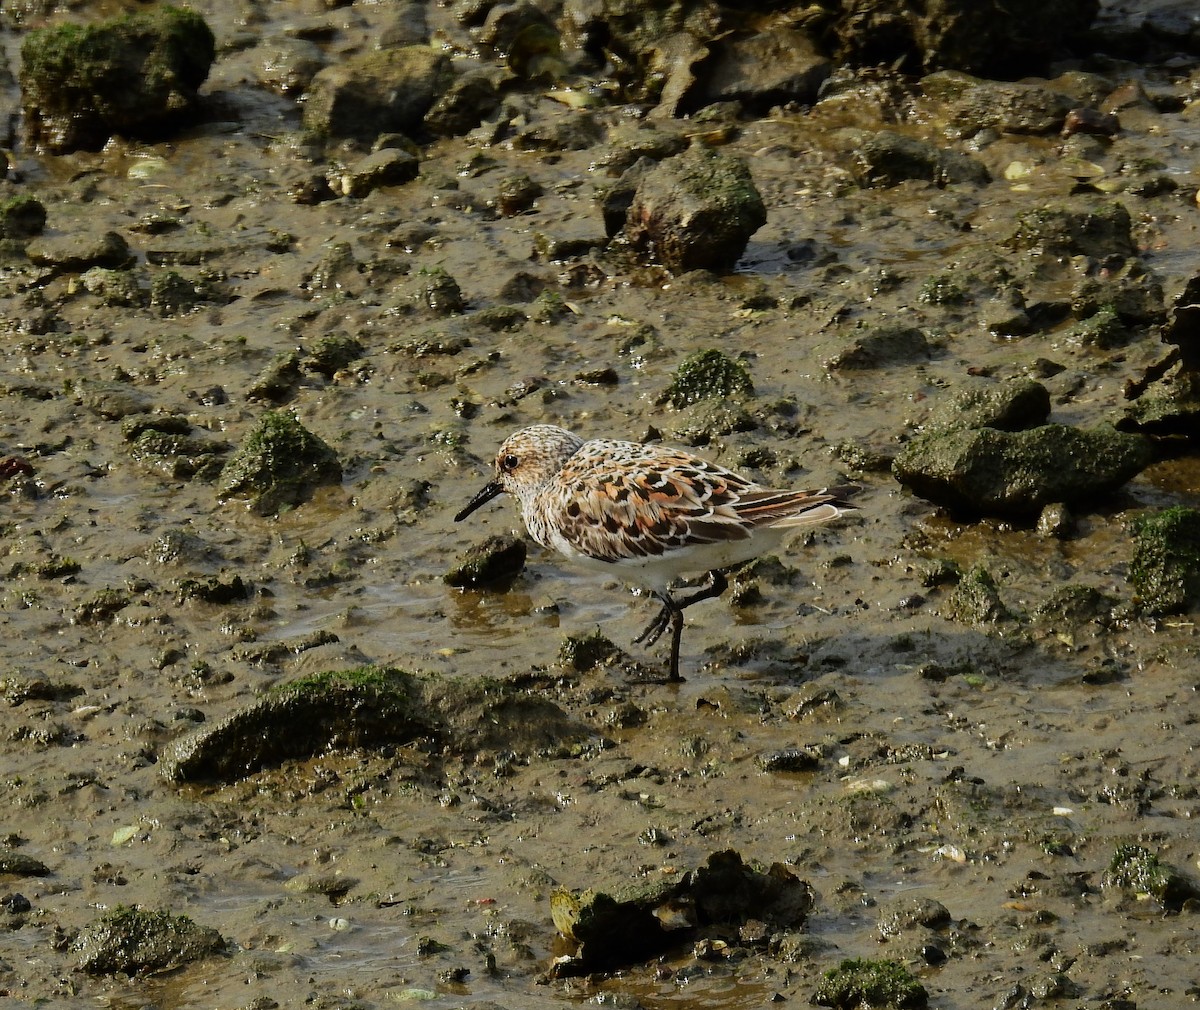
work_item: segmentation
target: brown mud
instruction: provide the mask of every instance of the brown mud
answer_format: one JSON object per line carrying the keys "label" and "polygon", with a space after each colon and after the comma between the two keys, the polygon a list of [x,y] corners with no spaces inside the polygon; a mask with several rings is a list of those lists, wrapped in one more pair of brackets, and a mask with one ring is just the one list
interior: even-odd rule
{"label": "brown mud", "polygon": [[[184,313],[106,305],[72,275],[9,260],[0,270],[4,331],[0,455],[25,457],[36,474],[12,480],[0,524],[5,842],[49,867],[48,877],[3,877],[0,894],[23,894],[31,909],[6,913],[0,989],[12,1005],[211,1007],[565,1006],[605,993],[622,1005],[748,1008],[776,999],[805,1006],[823,973],[846,957],[897,958],[920,978],[934,1007],[1182,1007],[1200,994],[1197,914],[1101,885],[1117,845],[1136,841],[1185,874],[1200,875],[1200,675],[1193,615],[1144,620],[1131,600],[1129,519],[1145,510],[1200,502],[1200,467],[1189,450],[1163,460],[1087,511],[1061,541],[998,521],[959,521],[904,493],[885,470],[855,468],[845,447],[891,455],[943,392],[978,376],[1052,375],[1053,421],[1089,425],[1120,415],[1123,385],[1163,352],[1153,334],[1107,350],[1078,342],[1064,325],[1006,337],[990,325],[1010,270],[1031,300],[1069,297],[1083,267],[1060,257],[1035,266],[1004,248],[1022,211],[1075,193],[1082,159],[1094,184],[1150,164],[1176,185],[1148,195],[1088,188],[1083,199],[1120,199],[1131,211],[1139,258],[1171,299],[1200,268],[1197,68],[1108,64],[1098,86],[1173,91],[1178,104],[1131,100],[1112,141],[1004,134],[977,151],[993,183],[859,189],[851,168],[861,133],[887,126],[957,146],[938,101],[905,98],[899,127],[893,88],[865,80],[845,99],[727,126],[724,149],[748,159],[769,213],[732,276],[672,276],[607,256],[596,194],[609,183],[602,155],[641,130],[696,135],[712,125],[590,110],[610,140],[587,149],[471,138],[433,143],[413,183],[305,207],[290,196],[315,171],[293,101],[264,88],[255,37],[287,33],[293,15],[202,3],[220,52],[204,92],[229,114],[158,145],[111,142],[101,153],[46,157],[19,151],[9,193],[33,193],[47,206],[52,237],[121,232],[146,270],[162,263],[228,293]],[[742,607],[725,599],[688,610],[681,687],[642,682],[633,666],[571,672],[557,659],[564,638],[600,628],[653,674],[666,656],[629,647],[652,605],[534,548],[524,574],[503,594],[450,589],[441,580],[455,554],[519,521],[505,499],[456,526],[451,518],[488,478],[495,446],[515,427],[558,422],[583,434],[642,439],[654,430],[778,486],[860,482],[860,514],[793,544]],[[157,765],[172,743],[294,677],[367,663],[436,676],[515,678],[595,730],[572,754],[408,746],[322,756],[220,787],[165,783]],[[784,861],[817,892],[807,929],[774,953],[730,943],[730,956],[693,957],[690,947],[606,978],[547,981],[557,940],[548,908],[553,886],[605,888],[682,872],[729,847],[764,865]],[[184,415],[197,435],[235,445],[270,405],[246,394],[277,355],[340,333],[359,340],[365,356],[330,376],[306,371],[284,404],[340,454],[344,482],[273,518],[133,457],[120,420],[143,411]],[[70,939],[104,910],[133,904],[185,914],[229,940],[229,954],[151,978],[92,977],[79,972]],[[715,435],[694,415],[656,402],[685,356],[712,346],[744,359],[755,383],[755,429]],[[826,367],[861,331],[900,321],[931,334],[930,355],[857,372]],[[987,567],[1012,618],[978,625],[953,618],[952,586],[925,585],[939,560]],[[385,5],[311,6],[293,19],[329,25],[330,58],[371,43]],[[578,114],[545,88],[513,94],[512,118],[553,134]],[[1038,618],[1038,608],[1066,584],[1096,588],[1114,601],[1097,619]],[[239,575],[253,590],[246,602],[179,601],[179,581]],[[543,186],[531,212],[504,219],[493,212],[502,179],[521,173]],[[420,295],[435,268],[458,280],[467,310],[442,317]],[[921,898],[944,904],[950,924],[885,928],[898,904]],[[816,771],[768,772],[772,753],[814,746]],[[556,291],[566,309],[540,322],[520,290]],[[531,318],[494,331],[476,314],[511,303]],[[263,659],[260,645],[300,643],[317,631],[338,641]],[[969,289],[961,302],[921,297],[948,276]],[[571,243],[571,256],[546,259],[547,240]]]}

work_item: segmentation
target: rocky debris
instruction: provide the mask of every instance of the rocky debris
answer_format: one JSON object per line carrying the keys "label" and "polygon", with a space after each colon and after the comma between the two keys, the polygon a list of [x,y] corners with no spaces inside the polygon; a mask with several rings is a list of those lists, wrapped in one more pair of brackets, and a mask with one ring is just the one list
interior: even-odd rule
{"label": "rocky debris", "polygon": [[1042,74],[1051,60],[1086,31],[1099,9],[1099,0],[951,0],[889,2],[877,0],[844,0],[827,31],[832,38],[832,55],[836,60],[871,66],[881,64],[893,65],[910,73],[947,68],[1004,79]]}
{"label": "rocky debris", "polygon": [[189,9],[166,5],[90,25],[65,24],[31,32],[22,43],[20,79],[27,134],[33,146],[58,154],[80,149],[97,150],[114,134],[150,139],[195,117],[198,89],[206,79],[215,54],[214,36],[202,17]]}
{"label": "rocky debris", "polygon": [[0,875],[6,875],[20,877],[43,877],[51,875],[51,870],[40,860],[22,853],[6,850],[0,852]]}
{"label": "rocky debris", "polygon": [[83,272],[95,267],[122,268],[131,265],[135,258],[126,240],[118,233],[114,231],[95,233],[72,231],[54,235],[45,235],[32,239],[26,247],[26,253],[33,264],[50,268],[58,272]]}
{"label": "rocky debris", "polygon": [[884,129],[867,139],[855,149],[852,169],[857,180],[864,187],[891,187],[910,180],[930,183],[940,188],[959,183],[985,185],[992,180],[990,174],[982,163],[972,157],[939,147],[926,141]]}
{"label": "rocky debris", "polygon": [[896,455],[892,473],[906,488],[935,503],[965,514],[1002,516],[1032,522],[1046,505],[1061,502],[1078,506],[1093,505],[1097,497],[1116,489],[1145,468],[1153,459],[1153,446],[1144,437],[1122,433],[1106,425],[1084,430],[1053,423],[1014,433],[991,428],[933,431],[916,436]]}
{"label": "rocky debris", "polygon": [[1184,612],[1200,601],[1200,510],[1178,506],[1138,517],[1131,523],[1134,536],[1134,553],[1128,576],[1135,592],[1135,603],[1143,613],[1157,616]]}
{"label": "rocky debris", "polygon": [[424,126],[430,133],[440,136],[458,136],[468,133],[479,125],[482,120],[494,113],[500,103],[500,93],[492,72],[482,68],[468,70],[457,76],[435,101],[424,117]]}
{"label": "rocky debris", "polygon": [[767,221],[766,210],[746,163],[738,158],[698,145],[646,169],[636,188],[624,222],[623,237],[631,248],[676,273],[699,269],[729,271],[744,252],[750,237]]}
{"label": "rocky debris", "polygon": [[43,204],[35,198],[27,195],[18,195],[7,198],[0,203],[0,239],[23,241],[42,234],[47,220],[47,213]]}
{"label": "rocky debris", "polygon": [[100,917],[81,931],[71,946],[79,955],[79,968],[90,975],[134,975],[169,970],[225,952],[228,942],[214,929],[199,926],[186,916],[174,916],[165,911],[146,911],[139,908],[118,907]]}
{"label": "rocky debris", "polygon": [[503,588],[519,575],[524,567],[527,551],[526,542],[521,538],[505,535],[497,535],[489,537],[480,543],[473,545],[460,555],[443,577],[445,584],[458,588]]}
{"label": "rocky debris", "polygon": [[134,459],[171,480],[216,480],[232,447],[228,442],[190,435],[192,425],[184,416],[170,414],[150,415],[138,414],[125,418],[122,423],[122,433],[129,445],[130,454]]}
{"label": "rocky debris", "polygon": [[836,1008],[836,1010],[860,1010],[867,1007],[877,1010],[921,1010],[928,1005],[928,994],[923,986],[899,961],[887,960],[848,959],[841,962],[837,968],[826,971],[811,1000],[814,1005]]}
{"label": "rocky debris", "polygon": [[979,626],[999,623],[1014,618],[1013,614],[1001,599],[995,579],[984,565],[976,565],[962,575],[947,601],[946,612],[951,618],[963,624]]}
{"label": "rocky debris", "polygon": [[666,950],[690,943],[714,929],[738,928],[753,920],[774,931],[801,928],[814,904],[812,888],[781,863],[773,863],[765,873],[749,867],[735,850],[713,852],[703,866],[674,877],[640,882],[608,892],[593,890],[578,893],[560,888],[551,895],[551,913],[556,927],[563,936],[579,945],[575,953],[555,959],[551,974],[557,978],[582,975],[647,961]]}
{"label": "rocky debris", "polygon": [[950,127],[958,136],[971,137],[989,130],[1010,134],[1027,135],[1050,135],[1061,133],[1074,103],[1072,97],[1039,85],[1019,82],[1007,83],[979,79],[951,72],[944,72],[923,77],[921,85],[926,94],[949,99],[947,117]]}
{"label": "rocky debris", "polygon": [[446,91],[455,76],[448,56],[428,46],[417,45],[357,54],[323,69],[313,78],[307,94],[303,115],[305,129],[322,138],[348,138],[370,145],[380,134],[392,132],[413,136],[422,132],[424,116]]}
{"label": "rocky debris", "polygon": [[217,490],[219,498],[246,497],[255,511],[262,515],[273,514],[286,507],[300,504],[308,498],[316,487],[341,483],[342,467],[335,451],[320,438],[304,428],[294,414],[286,411],[273,411],[265,414],[247,434],[239,447],[222,469]]}

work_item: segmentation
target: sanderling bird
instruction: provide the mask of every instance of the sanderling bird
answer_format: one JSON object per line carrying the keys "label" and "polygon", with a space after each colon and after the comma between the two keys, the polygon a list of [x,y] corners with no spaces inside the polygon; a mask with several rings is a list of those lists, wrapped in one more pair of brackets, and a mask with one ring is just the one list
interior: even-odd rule
{"label": "sanderling bird", "polygon": [[[672,632],[669,681],[680,681],[679,658],[684,609],[700,601],[718,597],[728,585],[721,569],[752,559],[777,547],[791,530],[830,522],[854,506],[831,491],[772,490],[686,451],[657,445],[606,439],[585,440],[561,427],[539,423],[516,432],[503,441],[495,461],[496,476],[454,518],[459,522],[505,491],[517,498],[528,533],[538,543],[592,569],[602,571],[648,588],[663,608],[635,640],[635,644],[653,645],[669,626]],[[682,597],[670,594],[671,584],[686,573],[707,573],[706,583]]]}

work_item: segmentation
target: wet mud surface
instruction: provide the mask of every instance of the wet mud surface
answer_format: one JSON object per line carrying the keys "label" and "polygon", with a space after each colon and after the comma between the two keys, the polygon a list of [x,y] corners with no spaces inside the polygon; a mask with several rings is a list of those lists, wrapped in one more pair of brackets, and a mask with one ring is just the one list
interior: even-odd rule
{"label": "wet mud surface", "polygon": [[[1001,132],[972,151],[993,181],[860,188],[853,166],[863,138],[885,126],[966,152],[946,102],[868,76],[813,108],[708,124],[589,109],[602,139],[580,149],[532,137],[566,136],[580,113],[540,88],[512,92],[506,131],[429,145],[414,182],[314,205],[296,204],[294,190],[350,150],[319,156],[301,138],[296,103],[266,86],[259,43],[289,30],[274,13],[248,27],[220,5],[200,5],[219,42],[206,92],[222,116],[159,145],[123,143],[59,158],[18,151],[5,195],[34,194],[48,209],[46,241],[122,234],[146,281],[170,267],[200,292],[193,307],[112,305],[78,275],[11,256],[0,268],[4,325],[0,450],[34,469],[9,475],[1,526],[4,849],[45,863],[48,876],[5,875],[0,989],[13,1005],[384,1007],[399,1002],[541,1008],[605,998],[630,1007],[806,1005],[824,972],[853,956],[902,960],[943,1010],[999,1006],[1183,1007],[1200,993],[1197,914],[1104,882],[1117,846],[1138,843],[1184,874],[1200,875],[1196,616],[1141,617],[1128,581],[1134,516],[1200,500],[1200,465],[1185,444],[1076,517],[1062,539],[1014,523],[951,517],[899,488],[885,464],[948,391],[972,382],[1034,375],[1052,391],[1052,421],[1088,426],[1121,416],[1124,386],[1164,350],[1152,325],[1107,348],[1080,339],[1073,318],[1005,333],[1018,289],[1026,306],[1064,302],[1097,270],[1150,275],[1171,301],[1197,271],[1199,77],[1194,62],[1147,69],[1110,60],[1091,77],[1063,74],[1052,87],[1114,96],[1122,130],[1112,139]],[[630,647],[653,604],[532,547],[524,572],[504,592],[449,588],[441,579],[461,551],[520,522],[505,498],[456,525],[452,517],[490,477],[493,451],[511,430],[543,421],[584,434],[682,443],[773,486],[859,483],[861,512],[803,538],[719,600],[688,610],[680,687],[656,683],[666,651]],[[294,678],[370,663],[430,678],[496,679],[555,704],[586,734],[468,733],[291,761],[224,786],[166,782],[161,766],[174,744]],[[613,975],[550,981],[551,960],[566,950],[550,919],[551,891],[670,879],[728,848],[763,866],[784,862],[816,895],[805,929],[758,945],[730,933],[695,957],[691,943]],[[613,180],[605,165],[643,143],[710,132],[749,163],[769,213],[732,275],[670,275],[607,251],[596,195]],[[290,410],[339,454],[343,481],[274,516],[218,498],[215,480],[132,450],[130,419],[177,415],[220,461],[274,407]],[[228,940],[227,954],[136,979],[81,973],[73,938],[105,910],[136,905],[184,914]],[[1117,264],[1010,247],[1021,214],[1050,201],[1126,206],[1137,253]],[[713,346],[746,363],[756,390],[737,425],[659,401],[681,360]],[[832,365],[867,332],[898,323],[923,329],[926,349],[859,369]],[[284,392],[251,396],[281,353],[308,359],[327,337],[356,339],[364,353],[334,369],[301,366]],[[381,10],[356,6],[302,14],[328,26],[329,58],[370,44]],[[564,640],[600,629],[628,655],[582,672],[559,659]],[[964,606],[947,571],[988,570],[1004,608],[985,615]],[[529,211],[505,218],[494,211],[504,180],[521,174],[542,187]],[[180,587],[238,576],[249,598],[214,603]],[[439,269],[458,281],[463,310],[445,314],[427,292]],[[1063,587],[1097,590],[1092,609],[1063,606]],[[928,900],[945,907],[929,926],[907,910]],[[1138,172],[1171,181],[1138,190]]]}

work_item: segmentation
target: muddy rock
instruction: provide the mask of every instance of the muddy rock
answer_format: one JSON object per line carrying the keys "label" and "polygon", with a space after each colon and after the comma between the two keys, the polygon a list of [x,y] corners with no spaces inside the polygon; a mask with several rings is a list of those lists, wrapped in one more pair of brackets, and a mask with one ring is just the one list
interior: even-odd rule
{"label": "muddy rock", "polygon": [[929,75],[921,81],[925,93],[944,95],[949,91],[957,95],[948,107],[947,117],[951,127],[959,136],[970,137],[987,130],[1010,134],[1049,135],[1060,133],[1074,104],[1071,97],[1043,86],[1024,83],[1003,83],[976,79],[950,73]]}
{"label": "muddy rock", "polygon": [[987,568],[982,565],[976,565],[962,575],[956,587],[948,597],[946,611],[951,618],[964,624],[977,626],[993,624],[1012,619],[1014,615],[1004,603],[999,593],[995,580]]}
{"label": "muddy rock", "polygon": [[245,497],[256,512],[265,515],[305,501],[316,487],[341,483],[342,467],[335,451],[321,439],[306,429],[291,412],[268,412],[245,437],[238,449],[225,465],[221,473],[217,490],[220,498]]}
{"label": "muddy rock", "polygon": [[411,675],[392,668],[365,667],[357,670],[328,672],[281,685],[256,702],[174,744],[161,763],[161,775],[170,782],[231,782],[287,760],[306,758],[332,748],[367,747],[406,741],[432,730],[419,704],[419,694]]}
{"label": "muddy rock", "polygon": [[1184,612],[1200,601],[1200,511],[1180,506],[1142,516],[1133,521],[1134,553],[1129,572],[1129,580],[1135,591],[1137,605],[1142,612],[1153,616]]}
{"label": "muddy rock", "polygon": [[74,950],[79,953],[79,968],[91,975],[110,975],[119,973],[129,976],[172,969],[225,952],[228,943],[215,929],[199,926],[186,916],[174,916],[165,911],[147,911],[137,908],[119,907],[85,927],[73,943]]}
{"label": "muddy rock", "polygon": [[677,878],[638,883],[608,893],[591,889],[579,895],[561,888],[551,896],[551,913],[558,931],[579,945],[576,953],[556,960],[553,973],[556,977],[567,977],[649,960],[666,949],[691,942],[707,926],[739,927],[754,919],[775,930],[802,927],[814,903],[812,888],[781,863],[773,863],[765,873],[745,865],[739,852],[728,850],[712,853],[704,865]]}
{"label": "muddy rock", "polygon": [[256,49],[260,83],[286,95],[302,94],[319,71],[324,68],[326,62],[320,48],[312,40],[283,37],[279,37],[263,41]]}
{"label": "muddy rock", "polygon": [[1016,2],[957,0],[892,3],[875,0],[844,0],[830,28],[835,58],[865,65],[890,64],[910,72],[946,68],[1009,79],[1043,72],[1049,61],[1087,29],[1099,9],[1099,0],[1020,0]]}
{"label": "muddy rock", "polygon": [[512,581],[524,568],[527,550],[524,539],[505,535],[496,535],[468,548],[456,561],[443,577],[445,584],[459,588],[469,588],[502,587]]}
{"label": "muddy rock", "polygon": [[1200,902],[1200,884],[1159,859],[1157,855],[1140,844],[1124,844],[1116,849],[1102,878],[1102,887],[1149,895],[1163,908],[1177,911],[1187,902]]}
{"label": "muddy rock", "polygon": [[863,187],[890,187],[909,180],[927,182],[939,187],[960,183],[986,185],[990,180],[990,174],[982,163],[969,156],[938,147],[926,141],[885,130],[868,138],[854,151],[853,170],[856,178]]}
{"label": "muddy rock", "polygon": [[449,57],[426,46],[405,46],[396,49],[364,53],[325,68],[313,78],[305,103],[303,121],[306,129],[321,137],[353,139],[368,144],[382,133],[395,132],[411,136],[421,132],[424,116],[454,80]]}
{"label": "muddy rock", "polygon": [[1139,379],[1127,382],[1125,396],[1133,401],[1126,409],[1118,425],[1122,430],[1142,431],[1154,435],[1181,435],[1195,438],[1200,432],[1200,275],[1188,279],[1173,306],[1171,319],[1162,332],[1162,338],[1171,348],[1162,358],[1146,368]]}
{"label": "muddy rock", "polygon": [[0,852],[0,874],[21,877],[43,877],[51,875],[51,870],[40,860],[22,853],[5,850]]}
{"label": "muddy rock", "polygon": [[1107,425],[1085,430],[1051,423],[1017,433],[988,428],[931,432],[915,437],[900,451],[893,464],[893,475],[913,492],[944,507],[971,514],[993,515],[1033,521],[1046,504],[1061,502],[1083,506],[1094,504],[1095,497],[1114,490],[1146,467],[1153,458],[1153,449],[1146,438],[1120,433]]}
{"label": "muddy rock", "polygon": [[339,179],[341,191],[344,195],[362,199],[378,188],[402,185],[416,178],[419,172],[419,159],[410,152],[396,148],[385,147],[349,165]]}
{"label": "muddy rock", "polygon": [[195,113],[198,87],[206,80],[215,54],[214,36],[203,18],[191,10],[164,5],[155,9],[89,25],[62,25],[30,32],[22,46],[21,87],[27,134],[35,146],[56,153],[99,148],[114,134],[135,137],[150,137],[188,121]]}
{"label": "muddy rock", "polygon": [[744,160],[696,145],[680,156],[669,158],[647,171],[638,185],[624,224],[624,238],[632,248],[676,273],[699,269],[729,271],[742,255],[751,236],[767,221],[766,209]]}
{"label": "muddy rock", "polygon": [[118,232],[110,231],[94,234],[74,231],[52,236],[48,235],[33,239],[26,248],[26,254],[34,264],[65,272],[82,272],[94,267],[121,268],[132,264],[134,256],[126,240]]}
{"label": "muddy rock", "polygon": [[424,126],[432,133],[439,136],[460,136],[469,132],[478,126],[483,119],[491,115],[500,104],[500,95],[493,73],[484,69],[471,69],[456,77],[436,100],[424,117]]}
{"label": "muddy rock", "polygon": [[25,240],[42,234],[47,220],[47,213],[43,204],[37,199],[27,195],[19,195],[0,202],[0,239]]}

